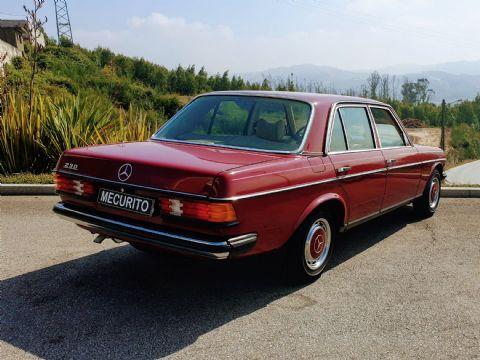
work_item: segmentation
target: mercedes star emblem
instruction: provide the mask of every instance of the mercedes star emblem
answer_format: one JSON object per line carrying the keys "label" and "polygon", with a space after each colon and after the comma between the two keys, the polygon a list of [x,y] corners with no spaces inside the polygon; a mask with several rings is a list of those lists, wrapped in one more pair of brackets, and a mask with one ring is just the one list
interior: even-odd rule
{"label": "mercedes star emblem", "polygon": [[129,179],[133,172],[132,165],[127,163],[121,166],[118,171],[118,179],[123,182],[124,182]]}

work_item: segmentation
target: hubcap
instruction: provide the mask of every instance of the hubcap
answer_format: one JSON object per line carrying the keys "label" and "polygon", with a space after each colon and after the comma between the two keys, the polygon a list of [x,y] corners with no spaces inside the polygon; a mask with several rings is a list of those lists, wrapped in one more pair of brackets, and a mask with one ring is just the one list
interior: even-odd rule
{"label": "hubcap", "polygon": [[430,208],[434,209],[437,206],[439,198],[440,192],[440,182],[437,176],[432,181],[430,186],[429,199],[429,204]]}
{"label": "hubcap", "polygon": [[331,231],[330,226],[327,220],[322,218],[314,222],[309,230],[306,238],[304,251],[306,266],[311,270],[319,270],[325,262],[327,258],[331,242]]}

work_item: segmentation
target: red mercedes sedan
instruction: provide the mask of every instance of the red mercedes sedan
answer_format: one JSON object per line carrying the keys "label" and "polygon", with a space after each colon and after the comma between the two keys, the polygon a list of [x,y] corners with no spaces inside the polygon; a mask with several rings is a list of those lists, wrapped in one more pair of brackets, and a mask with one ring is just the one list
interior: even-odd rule
{"label": "red mercedes sedan", "polygon": [[439,148],[413,145],[391,106],[377,101],[352,97],[302,93],[245,91],[211,92],[197,97],[174,116],[148,141],[78,148],[67,151],[61,156],[56,168],[56,189],[62,200],[53,209],[58,214],[97,235],[96,243],[110,237],[116,241],[125,241],[142,250],[160,249],[198,256],[222,259],[254,255],[280,249],[284,250],[287,274],[305,282],[317,278],[325,268],[331,256],[337,233],[411,202],[415,212],[422,217],[431,216],[438,207],[445,160],[445,153]]}

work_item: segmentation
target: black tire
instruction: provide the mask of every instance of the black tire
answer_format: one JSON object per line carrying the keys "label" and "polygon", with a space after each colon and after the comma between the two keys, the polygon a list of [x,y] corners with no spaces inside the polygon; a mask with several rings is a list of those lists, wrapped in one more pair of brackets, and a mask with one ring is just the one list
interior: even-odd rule
{"label": "black tire", "polygon": [[285,257],[286,263],[285,269],[287,279],[291,282],[297,284],[309,283],[314,281],[319,278],[329,262],[332,255],[337,231],[337,227],[330,214],[324,211],[317,211],[308,218],[295,233],[287,245]]}
{"label": "black tire", "polygon": [[435,212],[438,207],[440,201],[441,185],[441,176],[439,170],[435,169],[432,174],[425,188],[422,196],[418,198],[413,201],[413,207],[415,212],[418,217],[423,218],[427,218],[432,216]]}

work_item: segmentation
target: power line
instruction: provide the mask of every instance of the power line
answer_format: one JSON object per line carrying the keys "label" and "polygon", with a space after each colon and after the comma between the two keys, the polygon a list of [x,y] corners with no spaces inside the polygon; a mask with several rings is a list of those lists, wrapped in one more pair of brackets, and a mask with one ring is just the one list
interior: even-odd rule
{"label": "power line", "polygon": [[453,43],[458,46],[460,43],[477,48],[480,46],[480,42],[476,41],[471,41],[462,37],[447,33],[439,32],[439,31],[417,26],[403,26],[396,24],[387,23],[383,18],[373,15],[353,10],[343,9],[318,1],[306,2],[298,0],[284,0],[284,2],[291,6],[300,7],[309,10],[316,9],[335,15],[348,15],[349,17],[353,17],[362,22],[373,27],[382,28],[388,31],[419,36],[425,38],[434,38],[442,42],[446,42]]}

